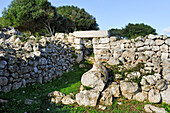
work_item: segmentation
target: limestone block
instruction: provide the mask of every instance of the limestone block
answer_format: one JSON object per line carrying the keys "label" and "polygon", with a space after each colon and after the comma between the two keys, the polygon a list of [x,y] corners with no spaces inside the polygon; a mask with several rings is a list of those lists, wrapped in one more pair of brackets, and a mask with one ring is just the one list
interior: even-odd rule
{"label": "limestone block", "polygon": [[138,93],[132,98],[138,101],[143,102],[147,99],[147,95],[145,93],[141,92]]}
{"label": "limestone block", "polygon": [[15,82],[14,84],[13,82],[13,86],[12,89],[14,90],[15,89],[19,89],[21,87],[22,83],[20,81],[19,83]]}
{"label": "limestone block", "polygon": [[109,43],[110,39],[111,38],[106,38],[108,37],[104,38],[100,38],[100,43],[102,44],[105,43],[103,44],[108,43]]}
{"label": "limestone block", "polygon": [[79,92],[81,93],[76,94],[76,101],[78,104],[78,105],[82,106],[82,105],[86,106],[90,106],[95,107],[97,103],[98,97],[99,99],[99,93],[100,95],[99,91],[95,90],[85,90],[83,91]]}
{"label": "limestone block", "polygon": [[156,45],[159,46],[164,44],[164,40],[156,39],[158,40],[155,40]]}
{"label": "limestone block", "polygon": [[161,90],[161,91],[166,89],[167,88],[166,83],[167,82],[163,79],[159,80],[158,80],[155,86],[156,89]]}
{"label": "limestone block", "polygon": [[168,52],[168,45],[164,44],[161,46],[160,45],[160,50],[163,52]]}
{"label": "limestone block", "polygon": [[83,75],[81,79],[81,81],[82,85],[93,88],[94,89],[100,91],[102,91],[105,86],[105,85],[107,82],[108,77],[108,73],[105,67],[101,65],[100,63],[101,67],[96,66],[98,67],[95,66],[99,64],[94,64],[92,69],[85,73]]}
{"label": "limestone block", "polygon": [[168,88],[162,92],[161,93],[162,98],[162,102],[164,102],[168,104],[170,104],[170,95],[169,97],[170,93],[170,85],[168,85]]}
{"label": "limestone block", "polygon": [[10,92],[12,87],[12,85],[10,84],[6,85],[8,86],[3,86],[2,89],[3,92]]}
{"label": "limestone block", "polygon": [[0,69],[6,68],[5,67],[7,64],[8,63],[4,60],[1,60],[0,63]]}
{"label": "limestone block", "polygon": [[74,41],[74,43],[78,45],[79,44],[83,44],[83,40],[80,38],[75,38]]}
{"label": "limestone block", "polygon": [[170,46],[170,38],[169,38],[165,40],[165,43]]}
{"label": "limestone block", "polygon": [[109,37],[109,32],[107,30],[103,31],[98,31],[93,30],[89,31],[77,31],[73,32],[73,36],[81,38],[89,38],[102,37]]}
{"label": "limestone block", "polygon": [[61,101],[63,103],[61,104],[67,105],[72,104],[76,101],[73,99],[72,99],[71,95],[66,95],[68,96],[63,97]]}
{"label": "limestone block", "polygon": [[155,103],[159,103],[161,100],[161,96],[158,90],[151,89],[148,94],[148,98],[149,102]]}
{"label": "limestone block", "polygon": [[152,46],[152,50],[155,51],[159,51],[159,46]]}
{"label": "limestone block", "polygon": [[169,54],[167,53],[162,53],[161,56],[162,61],[164,59],[168,59]]}
{"label": "limestone block", "polygon": [[156,107],[150,104],[146,104],[144,108],[147,113],[167,113],[167,111],[163,108]]}
{"label": "limestone block", "polygon": [[153,40],[157,38],[155,35],[151,34],[149,34],[148,39],[152,39]]}
{"label": "limestone block", "polygon": [[139,88],[137,83],[131,82],[120,81],[120,88],[122,92],[122,95],[129,99],[132,99],[133,95],[135,95],[138,91]]}
{"label": "limestone block", "polygon": [[102,91],[102,96],[100,100],[101,104],[106,105],[112,105],[113,97],[110,93],[111,92],[104,91],[103,93]]}
{"label": "limestone block", "polygon": [[145,45],[150,45],[151,46],[155,45],[155,42],[151,39],[146,39],[145,41]]}
{"label": "limestone block", "polygon": [[141,47],[144,46],[144,43],[141,41],[139,41],[135,43],[136,48],[137,47]]}
{"label": "limestone block", "polygon": [[5,77],[0,77],[0,86],[4,86],[7,85],[8,81],[9,80]]}

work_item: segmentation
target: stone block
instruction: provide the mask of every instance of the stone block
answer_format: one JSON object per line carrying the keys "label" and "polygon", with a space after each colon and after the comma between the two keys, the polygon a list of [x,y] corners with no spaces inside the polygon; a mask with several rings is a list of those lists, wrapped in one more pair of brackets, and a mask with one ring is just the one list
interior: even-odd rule
{"label": "stone block", "polygon": [[156,45],[159,46],[157,45],[162,45],[164,42],[164,40],[156,39],[158,40],[155,40]]}
{"label": "stone block", "polygon": [[73,36],[80,38],[89,38],[102,37],[109,37],[109,32],[106,30],[102,31],[98,31],[93,30],[89,31],[77,31],[73,32]]}

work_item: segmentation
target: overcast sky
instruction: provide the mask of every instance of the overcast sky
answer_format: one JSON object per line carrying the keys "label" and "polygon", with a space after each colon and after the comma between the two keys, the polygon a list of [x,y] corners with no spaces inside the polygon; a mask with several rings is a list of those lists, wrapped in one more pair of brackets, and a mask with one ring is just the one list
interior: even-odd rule
{"label": "overcast sky", "polygon": [[[52,3],[52,5],[57,7],[65,5],[72,5],[80,7],[78,8],[83,8],[89,13],[95,17],[99,26],[100,30],[107,30],[111,28],[119,28],[124,27],[129,23],[144,23],[156,29],[157,33],[160,35],[165,34],[170,35],[170,0],[50,0],[48,1]],[[0,0],[0,11],[1,13],[2,12],[4,8],[8,6],[12,0]],[[1,17],[3,15],[0,13]]]}

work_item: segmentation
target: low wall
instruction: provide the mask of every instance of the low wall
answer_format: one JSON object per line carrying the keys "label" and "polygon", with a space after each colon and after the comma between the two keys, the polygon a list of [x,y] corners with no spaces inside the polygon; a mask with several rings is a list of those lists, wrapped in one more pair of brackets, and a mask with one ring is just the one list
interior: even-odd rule
{"label": "low wall", "polygon": [[38,82],[42,84],[43,83],[51,80],[54,78],[60,77],[64,72],[67,72],[72,69],[73,64],[75,63],[74,52],[68,43],[65,43],[58,40],[57,37],[42,37],[42,39],[38,40],[33,36],[29,37],[29,40],[24,37],[13,35],[10,36],[10,38],[6,38],[2,37],[0,39],[0,91],[6,92],[23,87],[29,84],[34,84]]}

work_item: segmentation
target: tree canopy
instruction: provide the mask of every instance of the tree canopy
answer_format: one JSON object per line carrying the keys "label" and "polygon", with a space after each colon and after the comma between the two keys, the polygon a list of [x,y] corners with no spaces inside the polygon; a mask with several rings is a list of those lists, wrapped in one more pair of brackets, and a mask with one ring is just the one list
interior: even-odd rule
{"label": "tree canopy", "polygon": [[129,23],[129,24],[124,27],[126,28],[118,29],[111,29],[109,30],[112,37],[113,36],[117,36],[118,38],[122,37],[130,39],[132,38],[136,38],[138,36],[145,36],[151,34],[157,34],[155,29],[148,25],[143,24],[145,23],[135,24]]}
{"label": "tree canopy", "polygon": [[[34,34],[36,32],[43,31],[44,29],[50,34],[52,34],[57,31],[63,24],[68,24],[68,19],[64,18],[60,15],[58,15],[55,7],[51,6],[51,3],[46,0],[13,0],[9,6],[8,5],[8,9],[4,9],[3,13],[4,23],[5,25],[12,26],[20,30],[21,31],[29,31]],[[62,27],[61,27],[61,31],[62,31]]]}
{"label": "tree canopy", "polygon": [[57,13],[60,14],[65,17],[69,19],[72,23],[72,29],[73,31],[78,30],[98,30],[99,28],[98,29],[98,24],[96,23],[96,19],[91,15],[84,10],[83,8],[81,9],[77,7],[73,6],[61,6],[63,7],[58,7],[57,9]]}

